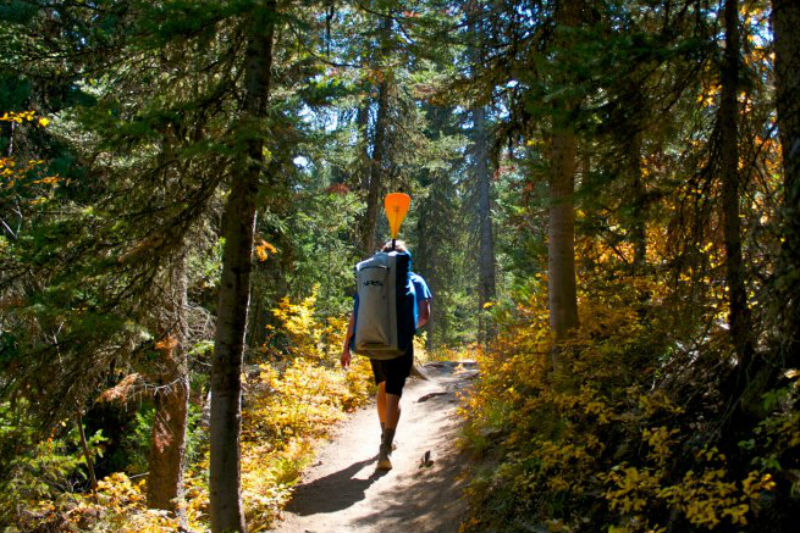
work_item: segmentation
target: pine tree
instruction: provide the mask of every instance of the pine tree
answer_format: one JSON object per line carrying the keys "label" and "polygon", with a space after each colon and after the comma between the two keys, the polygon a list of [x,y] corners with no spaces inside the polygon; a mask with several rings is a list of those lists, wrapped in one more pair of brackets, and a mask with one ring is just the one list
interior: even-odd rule
{"label": "pine tree", "polygon": [[800,303],[797,297],[800,278],[797,267],[800,262],[800,39],[796,30],[800,22],[800,5],[789,0],[772,0],[772,26],[775,37],[775,71],[776,99],[779,133],[782,149],[784,179],[783,183],[782,224],[782,235],[783,239],[775,284],[777,293],[779,344],[782,363],[786,368],[800,368]]}

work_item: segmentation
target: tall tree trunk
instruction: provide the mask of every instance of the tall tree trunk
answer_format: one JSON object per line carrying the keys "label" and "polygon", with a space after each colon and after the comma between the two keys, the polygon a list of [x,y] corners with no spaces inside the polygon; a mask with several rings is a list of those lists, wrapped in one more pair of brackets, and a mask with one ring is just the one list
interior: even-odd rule
{"label": "tall tree trunk", "polygon": [[183,494],[183,473],[188,406],[190,388],[188,372],[186,308],[187,296],[186,259],[182,257],[170,265],[166,285],[166,297],[161,305],[164,312],[157,336],[157,348],[160,356],[155,377],[156,389],[154,396],[155,412],[152,434],[147,487],[148,507],[167,510],[175,514],[185,526],[186,518],[181,501]]}
{"label": "tall tree trunk", "polygon": [[488,126],[486,118],[486,108],[481,106],[473,109],[474,146],[473,151],[478,198],[479,238],[479,285],[478,289],[479,305],[479,342],[485,342],[490,339],[492,335],[487,326],[483,310],[485,304],[495,299],[496,293],[495,255],[491,213],[491,179],[489,161],[489,149]]}
{"label": "tall tree trunk", "polygon": [[371,99],[368,95],[364,100],[363,104],[357,110],[356,124],[360,133],[362,141],[362,150],[360,163],[359,189],[365,192],[369,190],[371,166],[368,148],[369,146],[369,108],[371,103]]}
{"label": "tall tree trunk", "polygon": [[576,161],[577,141],[575,133],[566,127],[553,133],[551,141],[551,167],[549,179],[549,198],[550,202],[548,236],[548,295],[550,311],[550,323],[557,340],[563,339],[569,330],[578,326],[574,252],[574,212],[573,201]]}
{"label": "tall tree trunk", "polygon": [[382,76],[378,88],[377,110],[373,141],[373,148],[369,171],[369,181],[367,207],[362,226],[362,253],[367,254],[373,253],[377,247],[376,239],[378,216],[380,209],[380,199],[385,183],[385,173],[387,153],[386,148],[386,139],[388,126],[389,94],[391,90],[392,74],[382,63],[388,57],[392,18],[384,15],[380,28],[381,43],[379,53],[379,64]]}
{"label": "tall tree trunk", "polygon": [[211,385],[212,395],[210,449],[210,502],[211,528],[214,533],[246,532],[241,502],[240,441],[241,417],[241,370],[249,300],[250,278],[256,207],[255,202],[259,188],[259,179],[264,162],[263,143],[261,123],[266,117],[270,86],[270,75],[275,17],[275,0],[269,0],[262,6],[257,6],[249,21],[245,63],[245,89],[243,107],[238,126],[240,134],[246,136],[244,151],[240,154],[223,217],[222,235],[225,239],[222,274],[220,283]]}
{"label": "tall tree trunk", "polygon": [[646,264],[647,243],[646,238],[646,187],[644,182],[641,160],[645,123],[648,118],[647,102],[640,73],[634,70],[618,95],[623,107],[621,111],[624,126],[617,129],[621,146],[625,149],[621,161],[621,171],[625,179],[626,207],[630,209],[630,215],[626,217],[626,226],[629,241],[633,247],[633,274],[641,274]]}
{"label": "tall tree trunk", "polygon": [[389,83],[386,77],[379,83],[378,100],[378,105],[373,142],[373,151],[369,169],[369,184],[366,210],[362,232],[362,251],[365,255],[373,253],[377,247],[376,240],[376,233],[380,203],[380,199],[384,183],[384,165],[387,123]]}
{"label": "tall tree trunk", "polygon": [[776,91],[778,124],[783,157],[784,177],[784,191],[782,221],[782,233],[783,241],[777,269],[776,284],[780,309],[779,321],[781,362],[785,368],[800,368],[800,271],[798,267],[800,263],[800,32],[800,4],[795,0],[773,0],[772,25],[774,36]]}
{"label": "tall tree trunk", "polygon": [[741,228],[739,214],[739,197],[740,179],[738,167],[738,120],[737,97],[739,74],[739,53],[738,0],[725,0],[724,14],[726,37],[726,46],[721,74],[722,91],[719,112],[719,123],[721,140],[722,202],[726,256],[726,280],[729,291],[729,321],[731,337],[739,360],[737,375],[737,390],[741,391],[747,379],[753,355],[752,329],[744,280],[744,269],[741,245]]}
{"label": "tall tree trunk", "polygon": [[[427,268],[427,282],[432,294],[438,294],[440,285],[439,280],[439,251],[436,245],[429,242],[422,250],[427,250],[426,266]],[[426,347],[429,351],[434,350],[437,344],[438,338],[438,330],[437,332],[439,314],[442,304],[441,300],[431,304],[429,317],[425,328],[427,332]]]}
{"label": "tall tree trunk", "polygon": [[642,133],[640,129],[636,129],[631,135],[629,148],[627,154],[628,170],[633,198],[632,220],[630,230],[634,251],[634,272],[641,274],[646,264],[646,254],[647,248],[646,235],[645,202],[646,189],[643,180],[641,163],[642,145]]}
{"label": "tall tree trunk", "polygon": [[[565,338],[569,330],[578,327],[574,250],[574,210],[573,203],[577,150],[577,137],[570,123],[569,116],[573,106],[571,102],[556,99],[553,104],[553,131],[551,137],[551,165],[549,177],[548,276],[548,295],[550,311],[550,324],[557,341]],[[570,0],[565,0],[556,7],[555,20],[558,27],[576,27],[580,20],[581,3]],[[565,48],[569,45],[562,36],[558,43],[561,48]]]}
{"label": "tall tree trunk", "polygon": [[251,272],[251,280],[252,292],[258,296],[252,303],[249,310],[248,325],[248,330],[245,337],[246,338],[248,350],[256,349],[264,343],[266,336],[266,328],[267,316],[269,312],[268,306],[265,302],[266,298],[264,285],[266,284],[266,277],[256,266],[254,272]]}
{"label": "tall tree trunk", "polygon": [[[473,168],[477,198],[478,231],[479,235],[478,272],[478,343],[485,344],[494,334],[490,330],[484,309],[485,304],[496,298],[496,280],[494,239],[491,215],[491,190],[490,143],[487,116],[487,107],[476,101],[471,110],[473,126],[473,144],[472,148]],[[482,41],[481,8],[478,2],[471,0],[464,5],[464,12],[470,22],[469,29],[469,57],[473,64],[482,65],[485,61],[485,45]]]}
{"label": "tall tree trunk", "polygon": [[[414,262],[416,269],[426,271],[425,277],[427,284],[431,291],[434,291],[436,258],[435,255],[435,248],[431,246],[432,242],[430,230],[429,220],[422,217],[417,220],[415,257],[420,260]],[[433,318],[433,311],[436,306],[432,306],[429,318],[424,328],[427,333],[426,340],[426,350],[431,351],[434,347],[432,323]],[[421,210],[429,211],[430,196],[422,201]]]}

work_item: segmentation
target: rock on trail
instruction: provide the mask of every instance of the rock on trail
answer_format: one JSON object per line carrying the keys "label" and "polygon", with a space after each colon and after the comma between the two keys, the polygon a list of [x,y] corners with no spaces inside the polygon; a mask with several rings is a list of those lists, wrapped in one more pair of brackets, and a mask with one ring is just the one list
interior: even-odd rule
{"label": "rock on trail", "polygon": [[457,402],[456,393],[464,388],[478,372],[473,362],[435,362],[422,367],[429,380],[408,379],[401,402],[402,413],[395,440],[397,448],[392,455],[393,470],[385,473],[375,471],[380,437],[380,429],[374,403],[356,413],[336,429],[331,441],[322,447],[313,466],[304,473],[283,516],[284,520],[276,526],[275,532],[308,533],[381,532],[448,533],[457,531],[463,512],[463,505],[460,499],[463,484],[459,478],[464,462],[455,445],[461,421],[456,414]]}

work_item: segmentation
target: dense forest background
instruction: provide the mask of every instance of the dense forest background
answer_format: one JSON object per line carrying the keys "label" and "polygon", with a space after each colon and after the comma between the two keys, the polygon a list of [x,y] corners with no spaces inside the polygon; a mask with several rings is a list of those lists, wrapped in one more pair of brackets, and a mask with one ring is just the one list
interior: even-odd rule
{"label": "dense forest background", "polygon": [[800,6],[792,0],[466,0],[285,2],[280,0],[62,1],[2,0],[0,15],[0,523],[5,531],[256,531],[270,528],[312,452],[312,440],[371,395],[368,367],[363,359],[346,375],[336,368],[352,300],[354,264],[376,250],[389,231],[380,209],[386,192],[405,191],[414,199],[401,233],[436,299],[418,351],[430,358],[478,358],[482,375],[464,404],[464,447],[473,459],[464,531],[796,531],[800,482],[800,54]]}

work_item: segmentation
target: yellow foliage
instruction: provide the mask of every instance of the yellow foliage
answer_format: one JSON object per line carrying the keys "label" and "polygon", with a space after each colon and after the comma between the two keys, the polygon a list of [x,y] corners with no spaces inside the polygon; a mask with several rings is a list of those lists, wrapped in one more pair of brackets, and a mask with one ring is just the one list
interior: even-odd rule
{"label": "yellow foliage", "polygon": [[269,333],[274,336],[280,332],[289,339],[288,356],[266,350],[269,361],[258,365],[258,373],[246,377],[248,401],[243,411],[242,447],[243,495],[249,527],[255,531],[268,529],[290,496],[292,485],[296,482],[301,471],[312,459],[316,441],[328,435],[335,422],[344,418],[344,413],[364,404],[369,399],[372,388],[371,371],[367,358],[355,358],[347,372],[338,368],[338,354],[344,340],[347,324],[345,317],[318,317],[315,312],[316,287],[310,296],[296,303],[285,297],[272,312],[282,325]]}
{"label": "yellow foliage", "polygon": [[738,490],[735,482],[726,481],[726,472],[724,468],[708,468],[699,475],[693,471],[689,470],[679,484],[665,487],[657,492],[657,496],[667,501],[673,509],[680,510],[693,525],[705,527],[712,530],[727,516],[734,525],[743,525],[747,523],[746,517],[749,507],[743,496]]}
{"label": "yellow foliage", "polygon": [[613,469],[607,474],[603,476],[607,483],[613,484],[614,488],[609,490],[605,493],[605,498],[609,500],[611,509],[620,511],[625,514],[638,513],[648,505],[648,496],[660,487],[660,478],[649,469],[639,469],[629,466],[623,468]]}
{"label": "yellow foliage", "polygon": [[675,441],[674,437],[681,432],[676,428],[671,429],[664,426],[651,429],[646,429],[642,432],[643,440],[649,444],[650,450],[648,457],[652,459],[660,468],[664,468],[668,459],[670,458]]}
{"label": "yellow foliage", "polygon": [[38,184],[45,184],[53,186],[57,185],[62,179],[56,176],[48,176],[43,178],[35,180],[31,183]]}
{"label": "yellow foliage", "polygon": [[[473,512],[464,524],[465,531],[522,529],[523,524],[537,523],[553,532],[551,519],[559,519],[558,530],[585,530],[589,522],[595,531],[639,533],[664,532],[682,521],[698,531],[747,526],[764,495],[777,487],[767,466],[754,469],[745,475],[731,473],[726,456],[713,446],[698,448],[696,429],[685,421],[690,413],[667,388],[657,386],[658,358],[663,358],[671,321],[650,313],[646,327],[637,311],[640,291],[646,291],[652,302],[666,297],[664,288],[642,279],[614,287],[601,297],[580,300],[581,330],[554,353],[551,339],[544,291],[534,293],[529,304],[518,304],[512,312],[499,316],[503,325],[491,351],[477,351],[482,374],[460,412],[467,418],[465,438],[473,452],[490,457],[491,468],[474,475],[467,493]],[[796,410],[785,409],[755,429],[761,443],[780,442],[785,448],[800,445],[800,427]],[[800,373],[788,372],[792,392]]]}
{"label": "yellow foliage", "polygon": [[[27,204],[33,206],[44,204],[49,199],[46,195],[51,194],[53,189],[64,180],[57,176],[41,176],[41,170],[46,162],[39,159],[28,159],[20,161],[13,157],[0,157],[0,190],[11,190],[23,186],[30,191],[31,195],[39,195],[27,200]],[[23,112],[6,112],[0,115],[0,122],[9,122],[19,124],[30,123],[36,119],[36,124],[41,127],[49,125],[49,120],[40,116],[37,120],[35,111],[25,111]],[[35,187],[46,185],[50,188]]]}
{"label": "yellow foliage", "polygon": [[266,261],[269,256],[269,253],[276,254],[277,250],[273,245],[266,241],[262,239],[256,247],[256,253],[260,261],[262,262]]}
{"label": "yellow foliage", "polygon": [[[368,359],[360,357],[354,359],[348,371],[338,368],[338,355],[347,323],[344,317],[318,317],[315,312],[315,293],[299,302],[284,299],[274,312],[280,323],[278,329],[291,340],[289,355],[264,351],[269,359],[244,376],[245,398],[242,415],[242,494],[249,531],[267,531],[288,500],[301,471],[313,458],[316,445],[348,411],[354,410],[368,401],[373,391],[372,376]],[[19,531],[28,531],[44,523],[63,524],[62,516],[68,518],[67,524],[57,526],[64,531],[97,531],[171,533],[178,530],[179,523],[166,512],[146,509],[145,479],[134,482],[123,473],[115,473],[100,481],[96,493],[65,495],[63,499],[25,502],[26,516],[36,516],[35,523],[22,522],[18,526]],[[209,457],[206,451],[195,464],[189,465],[184,476],[185,498],[184,506],[190,529],[203,532],[208,529],[209,499],[207,477]],[[157,350],[171,350],[176,342],[171,336],[154,343]],[[53,444],[49,439],[41,442],[42,453],[48,453]]]}
{"label": "yellow foliage", "polygon": [[[310,295],[297,303],[292,303],[287,296],[281,300],[278,307],[272,310],[273,314],[281,323],[281,333],[287,336],[289,341],[288,346],[289,353],[295,357],[303,357],[334,362],[333,355],[338,353],[343,343],[347,327],[347,317],[329,317],[324,320],[315,316],[315,309],[318,286],[314,286]],[[267,346],[278,332],[270,329],[267,342]],[[281,355],[271,354],[273,358]]]}
{"label": "yellow foliage", "polygon": [[[29,110],[30,111],[16,112],[4,112],[0,118],[0,122],[13,122],[21,124],[25,122],[30,122],[34,120],[36,113],[35,111]],[[42,126],[46,126],[49,121],[46,119],[42,119],[46,121]]]}
{"label": "yellow foliage", "polygon": [[[163,511],[147,509],[144,491],[144,481],[134,483],[123,473],[115,473],[99,481],[96,492],[88,494],[67,494],[55,501],[31,502],[27,510],[36,515],[39,527],[45,522],[56,524],[59,531],[112,531],[124,533],[172,533],[178,529],[180,523]],[[26,524],[22,523],[22,530],[26,529]]]}

